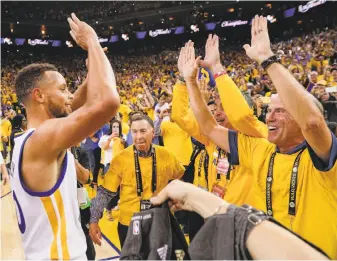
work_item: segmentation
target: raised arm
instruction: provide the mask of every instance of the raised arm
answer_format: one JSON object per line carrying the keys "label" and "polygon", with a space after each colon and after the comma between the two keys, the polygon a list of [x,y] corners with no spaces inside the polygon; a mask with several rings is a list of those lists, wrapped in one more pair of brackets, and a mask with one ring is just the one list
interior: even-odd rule
{"label": "raised arm", "polygon": [[[277,63],[272,63],[266,70],[274,85],[286,109],[291,115],[300,127],[305,139],[318,157],[325,162],[328,161],[332,145],[332,136],[325,122],[323,115],[316,105],[313,98],[285,67]],[[252,23],[252,35],[251,46],[247,44],[243,46],[248,56],[261,64],[264,61],[273,56],[273,52],[271,50],[266,18],[260,17],[256,15]]]}
{"label": "raised arm", "polygon": [[[72,110],[74,111],[78,109],[84,105],[87,99],[87,93],[88,77],[86,77],[85,81],[78,87],[74,94],[74,96],[72,104]],[[108,48],[106,47],[102,49],[104,50],[102,51],[107,52]],[[86,66],[88,69],[88,59],[86,59]]]}
{"label": "raised arm", "polygon": [[147,97],[149,103],[149,107],[154,108],[155,102],[155,101],[150,91],[149,90],[148,86],[143,82],[142,81],[142,85],[143,87],[145,92],[145,96]]}
{"label": "raised arm", "polygon": [[183,69],[184,77],[186,81],[188,91],[190,98],[191,107],[196,118],[199,124],[200,129],[203,135],[207,136],[212,142],[226,151],[230,152],[228,137],[228,129],[218,125],[216,121],[209,110],[202,95],[198,85],[197,78],[198,68],[201,64],[200,57],[195,60],[195,52],[193,42],[189,41],[185,46],[183,50],[184,53],[183,58]]}
{"label": "raised arm", "polygon": [[208,145],[209,140],[206,136],[202,135],[199,125],[195,117],[191,108],[190,107],[188,93],[186,84],[179,81],[174,85],[172,104],[172,111],[171,116],[172,120],[176,122],[181,129],[200,142],[205,145]]}
{"label": "raised arm", "polygon": [[[43,147],[44,158],[50,156],[51,160],[64,150],[79,143],[106,123],[117,113],[120,101],[116,88],[116,84],[113,71],[109,61],[99,43],[95,31],[87,24],[81,21],[72,13],[72,19],[68,18],[71,29],[70,34],[74,39],[83,49],[88,50],[88,73],[86,101],[84,105],[80,108],[66,117],[48,120],[38,127],[27,143],[28,150],[31,155],[40,155]],[[29,143],[33,146],[28,145]]]}
{"label": "raised arm", "polygon": [[236,130],[246,135],[256,137],[267,137],[268,130],[266,125],[257,119],[254,115],[252,109],[250,109],[245,99],[239,89],[231,78],[227,74],[220,62],[220,55],[218,47],[219,45],[219,40],[218,36],[209,35],[206,43],[205,50],[206,55],[204,60],[203,65],[209,67],[213,75],[220,73],[224,73],[215,79],[217,88],[220,96],[222,105],[230,122]]}
{"label": "raised arm", "polygon": [[[172,107],[171,117],[173,121],[175,121],[181,129],[182,129],[191,136],[203,144],[208,146],[209,140],[206,136],[201,134],[200,128],[191,108],[190,109],[190,105],[186,83],[182,81],[177,80],[173,90]],[[184,46],[181,50],[178,61],[178,68],[181,76],[183,79],[183,71],[182,73],[183,66],[182,61],[183,63],[183,56]]]}

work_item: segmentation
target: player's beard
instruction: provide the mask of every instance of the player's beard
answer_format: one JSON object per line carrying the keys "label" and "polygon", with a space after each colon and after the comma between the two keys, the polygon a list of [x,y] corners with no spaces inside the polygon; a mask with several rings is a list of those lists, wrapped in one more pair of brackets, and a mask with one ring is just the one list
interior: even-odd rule
{"label": "player's beard", "polygon": [[61,118],[66,117],[68,116],[68,112],[67,112],[65,107],[62,108],[62,107],[53,102],[52,98],[49,95],[48,98],[48,109],[52,115],[56,118]]}

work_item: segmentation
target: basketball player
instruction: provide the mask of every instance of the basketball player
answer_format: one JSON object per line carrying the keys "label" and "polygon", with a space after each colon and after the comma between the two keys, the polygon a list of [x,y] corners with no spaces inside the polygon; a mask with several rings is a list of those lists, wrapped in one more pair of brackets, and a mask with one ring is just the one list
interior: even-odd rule
{"label": "basketball player", "polygon": [[86,80],[73,95],[69,91],[64,78],[52,64],[32,64],[22,69],[16,77],[15,87],[18,97],[23,103],[27,112],[28,128],[26,132],[15,140],[12,171],[13,179],[13,196],[17,205],[19,225],[24,249],[27,259],[49,260],[64,259],[86,259],[86,242],[81,226],[76,187],[76,170],[74,158],[69,148],[79,143],[106,123],[117,113],[119,106],[119,97],[117,92],[114,74],[109,61],[103,51],[93,28],[72,14],[68,21],[71,29],[70,33],[75,42],[88,52],[88,74]]}

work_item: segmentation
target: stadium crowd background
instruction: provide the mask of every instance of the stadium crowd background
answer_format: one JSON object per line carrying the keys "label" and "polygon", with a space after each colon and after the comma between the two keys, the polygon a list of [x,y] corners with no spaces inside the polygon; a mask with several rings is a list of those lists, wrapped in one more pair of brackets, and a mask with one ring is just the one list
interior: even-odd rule
{"label": "stadium crowd background", "polygon": [[[326,120],[331,123],[332,130],[336,132],[337,113],[336,92],[328,93],[325,88],[337,86],[337,33],[336,29],[329,29],[308,34],[282,41],[273,44],[273,50],[282,56],[282,64],[288,68],[303,85],[321,101],[325,109]],[[144,85],[149,87],[156,103],[162,93],[166,93],[169,104],[174,84],[178,74],[176,62],[179,51],[164,50],[158,54],[146,55],[127,55],[119,56],[107,54],[116,72],[119,93],[123,104],[120,111],[123,115],[127,112],[142,110],[154,120],[154,105],[145,99]],[[16,113],[22,113],[22,104],[18,103],[13,87],[15,76],[19,69],[31,63],[38,62],[53,62],[65,77],[73,92],[85,79],[86,73],[85,64],[83,56],[75,54],[71,56],[51,55],[42,55],[37,52],[32,56],[27,52],[22,51],[18,53],[10,53],[2,60],[1,79],[2,139],[4,143],[10,135],[11,127],[6,121],[6,111],[10,111],[8,120],[12,120]],[[250,99],[256,115],[263,120],[268,99],[262,97],[269,97],[276,91],[267,75],[257,63],[252,63],[243,51],[224,50],[220,48],[222,59],[227,66],[227,71],[242,92]],[[202,46],[200,46],[200,54],[202,51]]]}

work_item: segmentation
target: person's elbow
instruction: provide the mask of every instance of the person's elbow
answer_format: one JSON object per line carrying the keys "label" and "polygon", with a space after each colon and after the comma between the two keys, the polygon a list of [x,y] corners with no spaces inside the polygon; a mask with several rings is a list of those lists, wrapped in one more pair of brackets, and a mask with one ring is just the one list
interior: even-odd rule
{"label": "person's elbow", "polygon": [[87,184],[87,183],[89,179],[89,174],[90,176],[89,170],[85,169],[83,169],[82,171],[81,169],[81,174],[79,176],[81,177],[78,177],[78,181],[83,185]]}
{"label": "person's elbow", "polygon": [[119,109],[120,105],[120,98],[116,90],[115,90],[110,93],[105,95],[101,103],[101,108],[103,112],[104,113],[108,114],[115,115]]}
{"label": "person's elbow", "polygon": [[200,130],[201,134],[207,137],[209,137],[213,132],[216,128],[217,127],[217,123],[211,122],[204,122],[206,123],[202,124],[199,123]]}
{"label": "person's elbow", "polygon": [[323,115],[319,114],[316,115],[314,114],[304,120],[303,126],[301,126],[302,131],[305,132],[316,132],[318,133],[325,128],[326,128],[326,123],[324,119]]}

